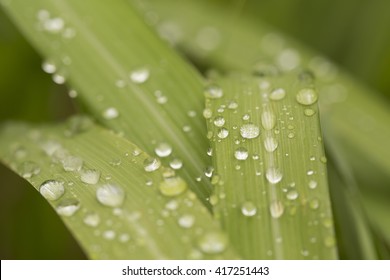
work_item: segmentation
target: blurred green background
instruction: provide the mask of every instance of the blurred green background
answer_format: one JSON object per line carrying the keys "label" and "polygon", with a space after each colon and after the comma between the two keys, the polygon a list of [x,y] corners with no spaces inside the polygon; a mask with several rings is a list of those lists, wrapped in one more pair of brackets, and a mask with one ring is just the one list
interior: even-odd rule
{"label": "blurred green background", "polygon": [[[212,1],[225,6],[229,4],[239,13],[240,17],[249,18],[256,23],[266,22],[324,54],[340,65],[362,82],[381,93],[386,103],[390,101],[390,1],[384,0],[276,0],[202,0]],[[0,191],[0,259],[81,259],[85,256],[55,213],[44,201],[36,191],[21,179],[0,165],[1,186]],[[75,106],[67,96],[66,87],[56,85],[51,81],[50,76],[41,71],[42,58],[32,49],[0,9],[0,122],[11,119],[26,120],[31,122],[60,121],[75,111]],[[383,216],[387,208],[381,209],[389,200],[382,197],[385,203],[378,204],[374,202],[381,196],[370,193],[372,210]]]}

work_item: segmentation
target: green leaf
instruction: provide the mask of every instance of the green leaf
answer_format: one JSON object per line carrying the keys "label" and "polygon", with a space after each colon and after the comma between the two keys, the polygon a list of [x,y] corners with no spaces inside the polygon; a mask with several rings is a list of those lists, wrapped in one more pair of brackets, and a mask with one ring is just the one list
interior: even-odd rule
{"label": "green leaf", "polygon": [[311,81],[299,79],[299,73],[289,75],[254,78],[239,75],[213,80],[209,90],[209,98],[206,103],[205,117],[207,117],[208,135],[212,144],[213,156],[215,193],[210,199],[215,205],[216,217],[221,220],[238,252],[248,259],[332,259],[337,257],[337,252],[326,173],[326,162],[320,130],[316,89]]}
{"label": "green leaf", "polygon": [[0,156],[3,162],[31,183],[50,203],[73,233],[90,258],[97,259],[138,259],[237,258],[218,226],[206,208],[187,187],[186,181],[175,175],[172,170],[161,167],[152,172],[146,172],[145,162],[151,158],[125,139],[92,124],[90,120],[85,118],[73,118],[66,125],[39,127],[16,123],[5,124],[0,131]]}
{"label": "green leaf", "polygon": [[[33,1],[27,7],[24,1],[0,1],[6,11],[40,53],[45,57],[46,71],[51,72],[55,71],[53,78],[58,84],[66,80],[73,89],[72,96],[77,93],[97,119],[106,126],[125,136],[150,154],[154,153],[156,146],[163,142],[169,144],[173,149],[171,156],[162,160],[167,165],[175,158],[181,159],[185,168],[178,171],[205,204],[210,191],[209,182],[203,173],[208,161],[206,153],[207,141],[198,135],[205,135],[206,130],[204,122],[200,117],[203,106],[203,88],[201,76],[187,63],[156,36],[125,1],[115,1],[111,3],[108,10],[106,2],[87,1],[43,0]],[[197,177],[204,178],[201,182],[196,181]]]}

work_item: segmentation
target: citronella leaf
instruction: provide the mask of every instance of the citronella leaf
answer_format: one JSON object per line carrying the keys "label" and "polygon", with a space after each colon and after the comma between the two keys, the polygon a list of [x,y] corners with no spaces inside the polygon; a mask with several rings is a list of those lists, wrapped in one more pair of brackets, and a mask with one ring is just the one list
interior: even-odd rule
{"label": "citronella leaf", "polygon": [[92,124],[91,120],[84,118],[73,118],[65,125],[51,127],[33,126],[17,123],[3,124],[0,134],[0,155],[2,162],[31,183],[52,206],[61,217],[90,258],[95,259],[189,259],[237,258],[223,233],[206,208],[188,188],[187,183],[170,168],[164,168],[158,160],[149,156],[127,140]]}

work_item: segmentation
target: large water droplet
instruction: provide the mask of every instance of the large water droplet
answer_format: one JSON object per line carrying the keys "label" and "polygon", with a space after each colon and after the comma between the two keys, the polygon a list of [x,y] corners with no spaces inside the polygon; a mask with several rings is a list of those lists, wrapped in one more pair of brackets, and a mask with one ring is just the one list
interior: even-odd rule
{"label": "large water droplet", "polygon": [[66,199],[62,201],[61,202],[56,208],[56,211],[59,215],[69,217],[75,214],[80,208],[80,202],[76,199],[72,198],[70,199]]}
{"label": "large water droplet", "polygon": [[207,98],[216,99],[221,98],[223,95],[223,90],[219,87],[215,85],[211,85],[206,88],[204,93]]}
{"label": "large water droplet", "polygon": [[222,127],[225,123],[225,119],[221,116],[219,116],[215,118],[214,121],[214,125],[218,127]]}
{"label": "large water droplet", "polygon": [[168,144],[164,142],[160,143],[159,143],[155,149],[155,153],[160,157],[168,157],[172,152],[172,147]]}
{"label": "large water droplet", "polygon": [[277,201],[273,201],[270,205],[270,212],[272,217],[274,218],[278,218],[282,216],[284,212],[284,207],[282,203],[283,202]]}
{"label": "large water droplet", "polygon": [[286,93],[286,91],[282,88],[279,88],[272,90],[269,96],[270,99],[276,101],[281,100],[285,97]]}
{"label": "large water droplet", "polygon": [[184,192],[187,188],[187,184],[184,180],[179,177],[169,177],[171,178],[166,178],[162,181],[161,182],[159,186],[159,189],[162,194],[166,196],[176,196]]}
{"label": "large water droplet", "polygon": [[102,204],[106,206],[113,207],[118,207],[122,205],[124,201],[125,197],[125,193],[122,188],[116,185],[112,184],[106,184],[99,187],[96,192],[96,196],[98,201]]}
{"label": "large water droplet", "polygon": [[137,84],[141,84],[147,81],[149,77],[150,73],[148,69],[144,68],[140,68],[135,70],[130,73],[130,77],[131,81]]}
{"label": "large water droplet", "polygon": [[83,222],[87,225],[91,227],[95,227],[99,225],[100,223],[100,218],[98,214],[96,213],[90,213],[86,214],[83,220]]}
{"label": "large water droplet", "polygon": [[277,149],[278,145],[278,144],[277,140],[273,137],[271,136],[267,136],[264,140],[264,146],[267,152],[273,152]]}
{"label": "large water droplet", "polygon": [[249,201],[247,201],[243,203],[241,207],[241,211],[244,216],[251,217],[255,215],[256,215],[257,211],[257,207],[256,206],[253,202]]}
{"label": "large water droplet", "polygon": [[83,170],[81,173],[81,174],[80,178],[82,182],[88,184],[93,185],[97,184],[100,178],[101,172],[97,170],[92,169],[90,170]]}
{"label": "large water droplet", "polygon": [[259,127],[251,123],[247,123],[249,124],[245,124],[240,127],[240,133],[243,138],[249,139],[253,139],[259,136],[260,132],[260,131]]}
{"label": "large water droplet", "polygon": [[224,128],[219,129],[217,135],[220,139],[224,139],[228,137],[229,133],[229,132],[226,128],[222,127]]}
{"label": "large water droplet", "polygon": [[297,102],[303,105],[311,105],[313,104],[318,100],[317,93],[314,89],[310,88],[303,88],[305,89],[301,89],[296,96],[296,100],[299,101]]}
{"label": "large water droplet", "polygon": [[63,182],[54,180],[48,180],[44,182],[41,185],[39,190],[42,196],[46,198],[48,200],[53,201],[58,199],[63,195],[65,191]]}
{"label": "large water droplet", "polygon": [[107,120],[111,120],[119,117],[119,113],[117,109],[113,107],[110,107],[106,109],[103,113],[103,117]]}
{"label": "large water droplet", "polygon": [[161,165],[161,162],[156,158],[148,157],[150,158],[145,159],[143,163],[144,167],[144,170],[147,172],[151,172],[155,171],[159,169]]}
{"label": "large water droplet", "polygon": [[280,182],[282,179],[283,175],[279,169],[275,168],[268,168],[266,172],[266,178],[271,184],[275,184]]}
{"label": "large water droplet", "polygon": [[21,163],[22,164],[18,167],[18,171],[22,176],[23,178],[28,179],[34,176],[39,174],[41,170],[38,164],[32,161],[28,161]]}
{"label": "large water droplet", "polygon": [[64,170],[68,172],[79,171],[80,171],[83,165],[83,161],[81,158],[74,156],[69,156],[65,158],[62,163],[63,167]]}
{"label": "large water droplet", "polygon": [[234,153],[234,157],[238,160],[241,160],[242,161],[247,159],[248,157],[248,152],[246,148],[242,147],[238,148],[237,148]]}
{"label": "large water droplet", "polygon": [[186,228],[186,229],[190,228],[194,225],[195,221],[195,217],[193,215],[187,214],[182,216],[178,219],[178,223],[182,228]]}
{"label": "large water droplet", "polygon": [[221,253],[226,249],[228,242],[228,241],[225,235],[219,232],[209,232],[204,235],[199,239],[198,244],[199,247],[201,251],[207,254],[216,254]]}
{"label": "large water droplet", "polygon": [[274,114],[270,111],[267,110],[263,112],[261,116],[262,125],[266,130],[270,130],[275,127],[276,122],[276,118]]}

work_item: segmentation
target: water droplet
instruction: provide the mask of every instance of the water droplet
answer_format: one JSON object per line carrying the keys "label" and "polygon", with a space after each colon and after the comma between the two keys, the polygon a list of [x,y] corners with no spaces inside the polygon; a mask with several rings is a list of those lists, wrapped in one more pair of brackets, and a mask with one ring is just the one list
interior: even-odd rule
{"label": "water droplet", "polygon": [[42,63],[42,70],[46,73],[50,74],[54,74],[56,72],[57,68],[55,64],[54,63],[54,62],[47,60]]}
{"label": "water droplet", "polygon": [[246,148],[242,147],[238,148],[237,148],[234,153],[234,157],[238,160],[241,160],[242,161],[247,159],[248,157],[248,152]]}
{"label": "water droplet", "polygon": [[183,129],[183,131],[188,133],[189,132],[191,131],[191,126],[187,125],[184,125],[182,129]]}
{"label": "water droplet", "polygon": [[305,89],[301,89],[296,96],[296,98],[297,102],[303,105],[311,105],[313,104],[318,100],[317,93],[314,89],[310,88],[303,88]]}
{"label": "water droplet", "polygon": [[182,216],[178,219],[178,223],[182,228],[186,228],[186,229],[190,228],[194,225],[195,221],[195,220],[194,216],[187,214]]}
{"label": "water droplet", "polygon": [[317,186],[317,182],[313,180],[309,181],[309,188],[311,189],[315,189]]}
{"label": "water droplet", "polygon": [[97,170],[92,169],[90,170],[83,170],[81,173],[80,178],[82,182],[88,184],[93,185],[97,184],[100,178],[101,172]]}
{"label": "water droplet", "polygon": [[307,108],[309,109],[305,109],[304,112],[305,116],[311,117],[312,116],[316,113],[313,109]]}
{"label": "water droplet", "polygon": [[223,95],[223,90],[219,87],[215,85],[207,86],[204,93],[207,98],[216,99],[221,98]]}
{"label": "water droplet", "polygon": [[264,140],[264,146],[267,152],[273,152],[277,149],[278,145],[278,144],[277,140],[273,137],[271,136],[267,136]]}
{"label": "water droplet", "polygon": [[227,108],[233,110],[238,108],[238,103],[236,101],[232,100],[228,102]]}
{"label": "water droplet", "polygon": [[123,189],[116,185],[112,184],[104,184],[97,189],[96,194],[97,200],[102,204],[109,207],[118,207],[122,205],[124,201],[125,197],[125,193]]}
{"label": "water droplet", "polygon": [[243,138],[249,139],[253,139],[259,136],[260,132],[259,127],[251,123],[247,123],[249,124],[245,124],[240,127],[240,133]]}
{"label": "water droplet", "polygon": [[327,163],[327,158],[325,156],[321,156],[320,159],[321,162],[323,163]]}
{"label": "water droplet", "polygon": [[308,176],[310,176],[314,174],[314,171],[312,170],[308,170],[307,173]]}
{"label": "water droplet", "polygon": [[255,204],[254,203],[250,201],[247,201],[243,203],[241,207],[241,211],[244,216],[250,217],[254,216],[257,212],[257,208]]}
{"label": "water droplet", "polygon": [[205,108],[203,111],[203,117],[206,119],[208,119],[212,117],[212,110],[208,108]]}
{"label": "water droplet", "polygon": [[317,199],[312,199],[309,203],[310,208],[314,210],[318,209],[319,207],[319,200]]}
{"label": "water droplet", "polygon": [[59,215],[69,217],[75,214],[80,208],[80,203],[77,199],[71,198],[70,199],[66,199],[62,201],[61,202],[56,208],[56,211]]}
{"label": "water droplet", "polygon": [[178,207],[179,206],[177,201],[173,199],[174,200],[170,200],[165,206],[166,209],[173,211],[177,209]]}
{"label": "water droplet", "polygon": [[246,121],[250,119],[250,115],[248,114],[244,114],[242,118],[245,122]]}
{"label": "water droplet", "polygon": [[293,200],[297,199],[299,195],[297,191],[293,190],[292,190],[288,192],[286,196],[288,198],[286,199]]}
{"label": "water droplet", "polygon": [[103,117],[107,120],[111,120],[117,118],[119,115],[119,113],[117,109],[113,107],[110,107],[106,109],[103,113]]}
{"label": "water droplet", "polygon": [[103,237],[108,240],[112,240],[114,239],[116,235],[115,231],[111,230],[108,230],[103,232]]}
{"label": "water droplet", "polygon": [[286,49],[282,51],[277,58],[278,65],[279,65],[281,69],[285,71],[289,71],[299,66],[300,62],[300,57],[297,51],[293,49]]}
{"label": "water droplet", "polygon": [[215,118],[214,121],[214,125],[218,127],[222,127],[225,123],[225,119],[221,116],[219,116]]}
{"label": "water droplet", "polygon": [[284,207],[282,203],[283,202],[277,201],[273,201],[270,205],[270,212],[272,217],[274,218],[278,218],[282,216],[284,212]]}
{"label": "water droplet", "polygon": [[42,21],[46,20],[50,18],[50,13],[46,10],[42,9],[38,11],[36,15],[37,19]]}
{"label": "water droplet", "polygon": [[57,73],[55,74],[53,74],[52,78],[53,82],[60,85],[65,83],[66,81],[66,80],[65,76]]}
{"label": "water droplet", "polygon": [[176,169],[174,170],[178,170],[182,168],[183,164],[183,163],[180,159],[176,158],[175,158],[171,160],[169,164],[171,168]]}
{"label": "water droplet", "polygon": [[164,142],[160,143],[159,143],[155,149],[155,153],[160,157],[168,157],[172,152],[172,147],[168,144]]}
{"label": "water droplet", "polygon": [[63,182],[54,180],[48,180],[44,182],[41,185],[39,190],[42,196],[46,198],[48,200],[53,201],[58,199],[63,195],[65,191]]}
{"label": "water droplet", "polygon": [[261,116],[262,125],[266,130],[270,130],[274,127],[276,123],[276,119],[274,114],[271,112],[267,110],[268,111],[264,111]]}
{"label": "water droplet", "polygon": [[227,136],[228,138],[229,132],[226,128],[222,127],[224,128],[219,129],[217,135],[220,139],[225,139]]}
{"label": "water droplet", "polygon": [[228,242],[228,241],[225,235],[219,232],[210,232],[205,234],[199,239],[198,244],[199,247],[201,251],[207,254],[216,254],[221,253],[226,249]]}
{"label": "water droplet", "polygon": [[62,163],[63,169],[68,172],[79,171],[80,171],[83,165],[83,161],[81,158],[74,156],[69,156],[65,158]]}
{"label": "water droplet", "polygon": [[122,234],[119,236],[119,240],[121,243],[125,243],[129,241],[130,240],[130,236],[127,234]]}
{"label": "water droplet", "polygon": [[275,89],[270,93],[269,98],[272,100],[277,101],[281,100],[285,97],[286,93],[286,91],[282,88],[278,88],[276,89]]}
{"label": "water droplet", "polygon": [[131,81],[137,84],[141,84],[147,81],[149,77],[150,73],[148,69],[144,68],[140,68],[135,70],[130,73],[130,77]]}
{"label": "water droplet", "polygon": [[94,227],[98,226],[100,223],[100,218],[98,214],[96,213],[89,213],[87,214],[86,214],[83,220],[83,221],[87,226]]}
{"label": "water droplet", "polygon": [[168,196],[176,196],[184,192],[187,188],[187,184],[184,180],[179,177],[169,177],[171,178],[166,178],[160,183],[159,188],[160,191],[163,195]]}
{"label": "water droplet", "polygon": [[293,132],[289,132],[291,133],[288,133],[287,137],[290,139],[292,139],[296,136],[295,135]]}
{"label": "water droplet", "polygon": [[275,184],[279,183],[282,179],[283,176],[280,170],[275,168],[268,168],[266,172],[266,178],[271,184]]}
{"label": "water droplet", "polygon": [[205,172],[204,173],[206,177],[211,178],[213,174],[214,168],[215,167],[209,166],[205,169]]}
{"label": "water droplet", "polygon": [[34,176],[39,174],[41,170],[38,164],[32,161],[27,161],[22,163],[21,163],[19,167],[18,166],[18,171],[22,176],[23,178],[28,179]]}
{"label": "water droplet", "polygon": [[211,157],[213,154],[213,150],[210,146],[207,151],[207,155]]}
{"label": "water droplet", "polygon": [[53,17],[55,18],[49,18],[43,21],[43,26],[46,31],[53,33],[58,33],[64,28],[65,24],[63,19],[58,17]]}
{"label": "water droplet", "polygon": [[159,169],[161,165],[161,162],[156,158],[148,157],[150,158],[145,159],[143,163],[144,167],[144,170],[147,172],[151,172],[155,171]]}
{"label": "water droplet", "polygon": [[73,89],[68,91],[68,96],[73,99],[78,97],[78,92],[75,90]]}

